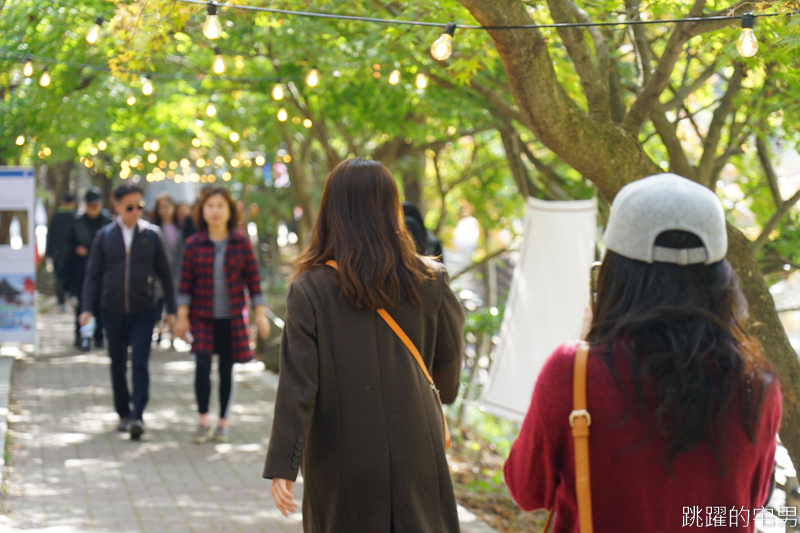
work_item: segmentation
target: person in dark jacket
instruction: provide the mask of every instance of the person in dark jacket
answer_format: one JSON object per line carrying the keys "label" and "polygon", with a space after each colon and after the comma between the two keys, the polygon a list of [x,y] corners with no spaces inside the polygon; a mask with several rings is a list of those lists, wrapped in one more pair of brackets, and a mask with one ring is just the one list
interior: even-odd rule
{"label": "person in dark jacket", "polygon": [[[69,264],[64,267],[69,271],[69,280],[68,291],[79,299],[75,314],[75,346],[81,349],[81,341],[79,317],[83,305],[82,294],[89,252],[95,236],[100,229],[112,222],[111,218],[103,212],[102,194],[99,188],[93,187],[86,191],[84,198],[86,203],[85,212],[76,218],[73,222],[68,241],[68,247],[70,251]],[[96,348],[103,349],[103,326],[102,317],[98,317],[94,337]],[[95,304],[99,303],[99,294],[97,294]]]}
{"label": "person in dark jacket", "polygon": [[[87,324],[93,316],[102,315],[105,324],[108,342],[115,409],[120,418],[118,431],[130,431],[131,439],[138,440],[144,432],[143,413],[149,398],[149,383],[148,362],[155,319],[154,314],[155,280],[157,276],[163,287],[167,311],[165,322],[172,324],[175,311],[175,296],[166,243],[159,228],[140,219],[144,208],[142,190],[138,186],[122,185],[114,190],[114,207],[118,214],[116,222],[97,234],[92,244],[83,291],[83,311],[80,317],[81,325]],[[129,345],[132,349],[133,385],[132,399],[127,385],[127,362]],[[95,304],[97,293],[102,295],[99,308]]]}
{"label": "person in dark jacket", "polygon": [[182,231],[184,239],[187,239],[193,235],[197,230],[192,217],[192,207],[184,202],[177,203],[176,214],[175,214],[177,222]]}
{"label": "person in dark jacket", "polygon": [[440,262],[443,262],[443,251],[441,241],[429,230],[425,227],[423,218],[417,206],[410,202],[403,202],[402,206],[407,229],[412,236],[416,244],[418,254],[430,256]]}
{"label": "person in dark jacket", "polygon": [[[301,466],[303,477],[303,523],[305,533],[369,532],[374,533],[454,533],[459,531],[457,508],[445,452],[445,429],[440,405],[420,366],[401,340],[376,311],[384,308],[418,349],[444,403],[453,403],[457,394],[463,349],[464,314],[443,265],[416,254],[413,239],[404,229],[397,186],[390,172],[380,162],[351,158],[337,165],[327,180],[309,246],[297,260],[287,294],[287,311],[281,345],[279,386],[263,476],[272,480],[272,495],[279,510],[286,516],[297,508],[290,490]],[[338,270],[325,263],[335,260]]]}
{"label": "person in dark jacket", "polygon": [[58,302],[62,313],[64,310],[65,298],[69,272],[66,268],[69,264],[69,257],[72,252],[69,247],[69,237],[72,231],[72,226],[75,219],[75,197],[71,192],[67,192],[63,196],[57,209],[53,215],[48,229],[46,243],[46,256],[52,260],[54,275],[56,282],[56,290]]}

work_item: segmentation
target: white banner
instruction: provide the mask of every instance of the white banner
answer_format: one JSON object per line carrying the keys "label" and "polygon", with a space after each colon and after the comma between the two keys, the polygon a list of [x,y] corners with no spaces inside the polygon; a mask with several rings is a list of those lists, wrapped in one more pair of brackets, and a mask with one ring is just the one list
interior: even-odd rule
{"label": "white banner", "polygon": [[585,306],[590,304],[590,269],[595,257],[596,225],[596,200],[561,202],[552,202],[528,198],[520,260],[515,268],[501,331],[501,340],[490,372],[488,385],[484,388],[480,403],[489,413],[521,423],[528,409],[536,379],[547,358],[560,344],[579,338]]}
{"label": "white banner", "polygon": [[35,343],[35,316],[36,266],[34,222],[35,196],[35,182],[33,169],[20,167],[0,167],[0,249],[0,342],[13,341],[28,343]]}

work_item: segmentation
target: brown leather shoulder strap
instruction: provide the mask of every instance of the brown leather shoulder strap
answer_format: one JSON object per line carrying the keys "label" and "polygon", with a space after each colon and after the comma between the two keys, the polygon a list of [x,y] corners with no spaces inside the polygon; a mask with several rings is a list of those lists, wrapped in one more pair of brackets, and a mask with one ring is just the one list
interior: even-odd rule
{"label": "brown leather shoulder strap", "polygon": [[[440,405],[442,404],[438,389],[436,388],[433,380],[422,358],[420,353],[414,344],[403,330],[385,309],[377,309],[378,313],[400,339],[412,355],[425,376],[433,391],[435,392]],[[450,434],[445,420],[444,428],[445,434],[446,448],[449,448],[451,443]],[[325,264],[338,270],[338,265],[334,260],[329,260]]]}
{"label": "brown leather shoulder strap", "polygon": [[590,433],[591,417],[587,409],[586,379],[589,350],[589,345],[585,342],[581,342],[576,352],[573,373],[573,410],[568,418],[572,429],[575,453],[576,491],[580,528],[580,533],[593,533],[591,498],[590,467],[588,440]]}

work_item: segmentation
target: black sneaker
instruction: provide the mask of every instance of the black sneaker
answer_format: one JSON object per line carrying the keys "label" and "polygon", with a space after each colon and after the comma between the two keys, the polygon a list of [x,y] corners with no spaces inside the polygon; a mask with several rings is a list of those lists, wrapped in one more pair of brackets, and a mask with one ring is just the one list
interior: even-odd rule
{"label": "black sneaker", "polygon": [[129,431],[130,425],[130,421],[128,417],[121,417],[119,423],[117,427],[117,431],[120,432],[125,432]]}
{"label": "black sneaker", "polygon": [[140,440],[141,436],[145,431],[144,426],[144,422],[141,420],[134,420],[130,425],[129,429],[130,435],[131,440]]}

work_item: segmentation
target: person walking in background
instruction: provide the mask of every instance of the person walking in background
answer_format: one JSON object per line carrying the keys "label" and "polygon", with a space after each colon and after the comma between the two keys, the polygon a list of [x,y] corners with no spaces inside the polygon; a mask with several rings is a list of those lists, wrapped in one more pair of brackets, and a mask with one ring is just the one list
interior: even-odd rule
{"label": "person walking in background", "polygon": [[184,239],[188,239],[190,237],[197,231],[192,216],[192,207],[184,202],[180,202],[176,208],[176,218],[178,226],[182,229]]}
{"label": "person walking in background", "polygon": [[[590,514],[580,516],[580,520],[592,520],[595,533],[678,531],[710,526],[705,509],[723,509],[722,526],[754,532],[756,510],[768,504],[782,400],[776,375],[762,357],[757,340],[748,337],[743,325],[748,311],[735,274],[727,259],[726,219],[721,203],[712,191],[685,178],[668,173],[646,178],[623,187],[612,204],[605,237],[607,249],[597,280],[597,300],[587,339],[590,345],[585,381],[586,419],[589,423]],[[579,513],[587,513],[577,492],[572,425],[574,416],[585,417],[573,407],[573,375],[578,347],[574,342],[561,346],[549,357],[536,382],[529,410],[504,468],[508,489],[522,509],[555,508],[554,532],[579,532]]]}
{"label": "person walking in background", "polygon": [[[207,186],[202,192],[194,210],[194,217],[199,231],[186,242],[181,270],[181,280],[177,298],[178,316],[174,331],[176,336],[185,337],[190,332],[196,365],[195,388],[199,414],[198,426],[192,436],[194,442],[200,444],[212,438],[217,442],[228,442],[228,415],[233,395],[233,364],[253,360],[253,354],[249,340],[244,289],[248,290],[254,310],[254,321],[263,339],[269,336],[270,326],[265,313],[265,301],[260,289],[260,276],[249,240],[238,228],[239,212],[227,189],[217,186]],[[208,412],[211,389],[210,377],[213,353],[218,355],[220,386],[220,414],[217,426],[212,435]]]}
{"label": "person walking in background", "polygon": [[[446,435],[441,406],[426,376],[431,375],[444,403],[453,402],[457,395],[463,350],[464,313],[442,264],[416,254],[412,236],[405,230],[396,182],[386,167],[377,161],[351,158],[339,164],[328,177],[308,248],[298,257],[286,296],[287,310],[281,345],[279,386],[263,476],[272,480],[272,493],[276,506],[286,516],[297,509],[291,489],[302,465],[304,531],[318,533],[359,532],[444,533],[460,531],[456,503],[445,453]],[[419,363],[382,315],[385,309],[421,355]]]}
{"label": "person walking in background", "polygon": [[422,255],[430,256],[440,262],[443,262],[443,251],[441,242],[433,233],[425,227],[423,218],[417,206],[410,202],[403,202],[402,206],[407,229],[412,236],[416,244],[417,252]]}
{"label": "person walking in background", "polygon": [[[144,432],[143,413],[149,399],[149,381],[148,362],[154,325],[154,283],[157,276],[163,286],[167,312],[165,322],[172,325],[175,309],[175,296],[166,243],[160,229],[140,219],[144,208],[142,190],[138,186],[122,185],[114,190],[116,222],[97,234],[92,244],[83,291],[83,309],[80,319],[82,325],[87,324],[93,317],[102,316],[107,331],[115,409],[120,418],[118,431],[129,431],[132,440],[138,440]],[[127,378],[128,347],[131,347],[133,395],[129,392]],[[100,305],[95,305],[97,293],[102,295]]]}
{"label": "person walking in background", "polygon": [[[74,220],[68,239],[68,247],[71,252],[69,256],[69,264],[64,266],[68,271],[68,289],[70,293],[78,298],[78,304],[75,310],[75,347],[89,349],[82,345],[79,317],[85,304],[83,297],[83,289],[89,252],[94,239],[99,230],[112,222],[111,218],[104,212],[103,207],[101,190],[95,186],[86,191],[84,198],[86,204],[85,211]],[[94,335],[95,347],[99,349],[104,349],[103,334],[104,323],[102,316],[98,316]],[[92,305],[96,307],[100,299],[100,293],[94,293]]]}
{"label": "person walking in background", "polygon": [[70,192],[66,192],[61,199],[59,205],[52,217],[48,229],[46,243],[46,257],[51,258],[56,285],[57,300],[61,312],[65,312],[65,299],[69,277],[68,269],[70,256],[72,252],[69,246],[69,239],[75,218],[75,196]]}
{"label": "person walking in background", "polygon": [[[167,248],[174,288],[179,287],[181,262],[184,246],[184,239],[182,230],[175,217],[176,211],[176,206],[169,193],[162,193],[157,197],[150,215],[150,222],[162,229]],[[155,313],[156,322],[160,322],[157,342],[160,343],[164,327],[162,317],[164,310],[164,302],[163,287],[159,284],[157,288],[157,301]]]}

